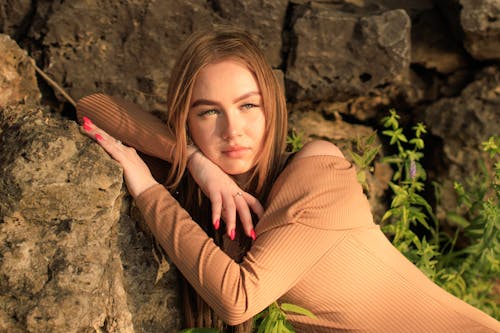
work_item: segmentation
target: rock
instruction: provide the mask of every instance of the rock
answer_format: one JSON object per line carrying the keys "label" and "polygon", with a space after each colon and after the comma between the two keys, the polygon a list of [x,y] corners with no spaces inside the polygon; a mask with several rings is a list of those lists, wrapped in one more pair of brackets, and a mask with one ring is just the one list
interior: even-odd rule
{"label": "rock", "polygon": [[[285,21],[285,17],[288,1],[286,0],[248,0],[244,1],[224,0],[214,0],[212,7],[214,10],[224,21],[224,23],[228,23],[237,27],[244,28],[255,35],[257,40],[260,42],[260,46],[271,66],[275,68],[281,65],[282,61],[281,53],[282,51],[282,31]],[[247,15],[250,13],[260,13],[257,15]]]}
{"label": "rock", "polygon": [[0,32],[9,35],[14,36],[15,38],[23,34],[29,23],[29,19],[32,14],[33,9],[31,0],[3,0],[0,4]]}
{"label": "rock", "polygon": [[293,37],[296,43],[291,47],[286,74],[287,96],[300,100],[329,100],[344,101],[355,96],[366,94],[374,89],[404,81],[407,77],[410,60],[410,19],[404,10],[374,11],[365,8],[313,2],[296,6],[295,11],[297,17],[293,26]]}
{"label": "rock", "polygon": [[500,119],[500,68],[496,66],[485,69],[477,75],[476,79],[465,88],[458,97],[444,98],[428,107],[425,112],[424,121],[432,134],[442,139],[444,153],[442,158],[447,170],[446,174],[442,175],[440,181],[444,184],[443,199],[443,208],[448,209],[454,207],[454,194],[452,180],[463,180],[471,175],[475,174],[478,169],[477,161],[481,158],[481,143],[487,140],[490,136],[499,134],[498,120]]}
{"label": "rock", "polygon": [[19,48],[15,41],[13,41],[8,35],[0,34],[0,108],[21,103],[27,104],[32,103],[36,103],[40,101],[41,95],[37,84],[34,67],[31,64],[32,59],[28,57],[26,52]]}
{"label": "rock", "polygon": [[[206,30],[223,24],[244,27],[251,25],[247,30],[258,36],[271,64],[276,67],[281,64],[281,30],[286,10],[287,1],[211,1],[207,2],[174,0],[141,2],[111,2],[103,0],[86,1],[78,0],[60,3],[39,4],[37,8],[37,18],[29,34],[47,49],[42,56],[47,60],[44,68],[57,82],[61,83],[73,98],[77,99],[97,91],[120,96],[137,103],[147,109],[164,112],[166,108],[165,95],[170,74],[182,43],[193,31]],[[260,15],[247,15],[258,10]]]}
{"label": "rock", "polygon": [[464,45],[467,50],[475,59],[482,60],[500,60],[500,2],[497,0],[486,0],[482,1],[470,0],[459,0],[462,7],[460,14],[460,19],[461,25],[465,34]]}
{"label": "rock", "polygon": [[468,65],[466,54],[460,44],[453,38],[451,38],[452,34],[442,17],[441,13],[435,8],[421,12],[413,21],[412,30],[412,46],[411,55],[412,63],[417,64],[425,68],[433,70],[443,74],[450,74]]}
{"label": "rock", "polygon": [[[18,68],[0,63],[0,73],[15,73],[18,77],[17,91],[25,91],[19,87],[30,87],[31,93],[12,95],[8,105],[0,109],[0,331],[5,332],[147,332],[176,331],[179,327],[177,284],[175,269],[168,271],[156,284],[157,266],[152,256],[153,242],[149,236],[137,229],[135,221],[129,217],[129,200],[123,188],[121,168],[92,140],[81,134],[75,122],[65,119],[34,103],[33,95],[40,96],[31,85],[32,75],[19,76]],[[12,55],[22,51],[7,50]]]}

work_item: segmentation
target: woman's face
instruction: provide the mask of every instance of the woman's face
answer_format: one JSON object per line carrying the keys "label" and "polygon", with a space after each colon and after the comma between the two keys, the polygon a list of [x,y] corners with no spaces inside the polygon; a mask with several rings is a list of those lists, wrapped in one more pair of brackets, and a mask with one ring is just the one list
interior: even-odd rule
{"label": "woman's face", "polygon": [[235,176],[239,176],[243,180],[245,175],[257,162],[263,145],[265,129],[265,117],[262,105],[262,98],[258,84],[253,74],[244,63],[236,60],[225,60],[220,62],[208,65],[201,70],[194,84],[188,117],[189,130],[193,141],[205,155],[225,172]]}

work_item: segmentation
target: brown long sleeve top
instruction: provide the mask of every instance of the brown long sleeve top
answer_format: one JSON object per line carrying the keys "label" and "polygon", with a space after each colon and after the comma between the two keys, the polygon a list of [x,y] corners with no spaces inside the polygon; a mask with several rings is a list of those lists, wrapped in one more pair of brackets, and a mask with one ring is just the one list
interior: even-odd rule
{"label": "brown long sleeve top", "polygon": [[[292,160],[278,177],[270,193],[265,213],[256,227],[257,238],[241,263],[236,263],[213,242],[161,184],[153,186],[135,198],[139,207],[152,231],[178,268],[207,303],[229,324],[236,324],[252,317],[276,300],[296,304],[312,311],[319,318],[315,319],[292,314],[288,317],[298,332],[500,332],[499,322],[441,289],[430,280],[393,247],[373,221],[367,201],[356,179],[354,167],[343,158],[331,156],[314,156]],[[127,131],[116,131],[111,127],[110,133],[128,143],[131,135],[147,147],[159,144],[154,136],[162,134],[142,130],[141,126],[135,127],[124,113],[103,109],[96,111],[85,98],[79,105],[80,116],[87,114],[96,122],[93,113],[98,111],[109,124],[127,122]]]}

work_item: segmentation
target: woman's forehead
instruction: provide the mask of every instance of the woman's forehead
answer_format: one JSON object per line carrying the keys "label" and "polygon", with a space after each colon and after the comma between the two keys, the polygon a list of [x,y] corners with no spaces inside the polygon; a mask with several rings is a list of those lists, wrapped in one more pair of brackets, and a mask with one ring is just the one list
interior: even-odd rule
{"label": "woman's forehead", "polygon": [[201,69],[194,83],[192,98],[196,98],[201,95],[205,97],[216,97],[225,94],[230,94],[239,96],[253,92],[260,94],[260,87],[254,74],[244,62],[232,59],[228,59],[219,62],[210,64]]}

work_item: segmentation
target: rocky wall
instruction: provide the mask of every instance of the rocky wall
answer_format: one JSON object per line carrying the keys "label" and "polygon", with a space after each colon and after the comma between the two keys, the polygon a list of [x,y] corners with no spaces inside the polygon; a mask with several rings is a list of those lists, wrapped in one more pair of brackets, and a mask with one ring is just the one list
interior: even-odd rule
{"label": "rocky wall", "polygon": [[[166,113],[166,92],[169,76],[180,44],[191,32],[223,25],[235,25],[255,35],[274,69],[282,74],[289,103],[290,127],[307,139],[318,138],[330,140],[345,148],[351,147],[356,140],[379,127],[378,122],[389,107],[397,108],[405,124],[423,120],[429,128],[427,161],[432,178],[445,184],[444,198],[452,199],[451,181],[474,173],[479,156],[478,145],[490,135],[500,134],[500,2],[496,0],[378,0],[305,1],[301,0],[202,0],[126,1],[85,0],[33,1],[2,0],[0,6],[0,49],[0,245],[0,332],[175,332],[179,326],[174,269],[170,270],[155,284],[158,266],[154,259],[152,241],[137,225],[137,218],[130,217],[130,203],[122,184],[120,168],[96,145],[80,134],[74,121],[74,112],[63,96],[39,79],[40,89],[30,63],[32,59],[75,99],[97,91],[124,97],[156,113]],[[383,197],[391,171],[376,164],[370,199],[377,218],[384,209]],[[31,59],[17,47],[16,42],[29,52]],[[55,112],[64,109],[64,117]]]}
{"label": "rocky wall", "polygon": [[176,331],[179,326],[178,301],[175,270],[170,270],[157,282],[158,265],[153,256],[153,241],[149,234],[141,230],[130,216],[130,203],[123,186],[121,168],[92,140],[81,134],[75,122],[61,117],[39,103],[40,96],[31,60],[5,35],[0,35],[0,49],[4,51],[0,63],[0,91],[4,91],[0,111],[0,332],[18,333],[25,332],[41,333],[46,332],[153,332]]}

